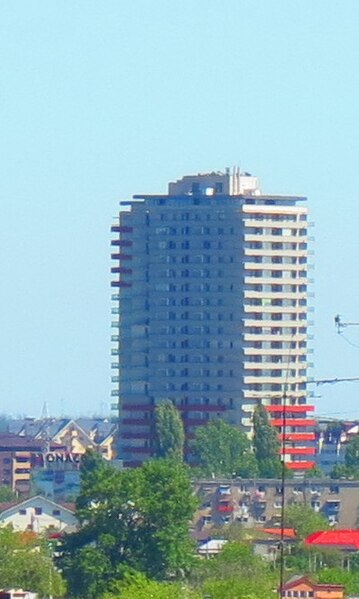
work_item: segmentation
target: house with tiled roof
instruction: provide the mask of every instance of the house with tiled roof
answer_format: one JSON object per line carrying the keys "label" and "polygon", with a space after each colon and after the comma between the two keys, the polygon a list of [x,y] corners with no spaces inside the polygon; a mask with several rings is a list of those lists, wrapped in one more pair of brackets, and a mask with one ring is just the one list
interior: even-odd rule
{"label": "house with tiled roof", "polygon": [[305,544],[308,546],[324,548],[339,549],[345,551],[359,551],[359,530],[355,529],[341,529],[337,530],[319,531],[308,536],[305,540]]}
{"label": "house with tiled roof", "polygon": [[45,497],[38,495],[22,501],[0,504],[0,526],[10,526],[16,531],[31,531],[35,533],[41,533],[45,532],[50,533],[75,530],[79,524],[74,512],[74,505],[64,504],[57,503]]}
{"label": "house with tiled roof", "polygon": [[318,599],[344,599],[345,586],[337,584],[317,583],[310,580],[307,576],[296,575],[292,577],[282,586],[281,593],[282,598],[287,599],[297,598]]}

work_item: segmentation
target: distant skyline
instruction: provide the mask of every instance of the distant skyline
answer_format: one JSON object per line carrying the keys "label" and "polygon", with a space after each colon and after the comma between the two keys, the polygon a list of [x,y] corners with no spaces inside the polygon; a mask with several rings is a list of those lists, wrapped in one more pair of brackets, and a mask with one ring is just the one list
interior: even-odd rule
{"label": "distant skyline", "polygon": [[[315,293],[313,378],[359,377],[359,326],[344,331],[352,345],[335,333],[334,314],[341,314],[344,321],[359,321],[357,261],[359,247],[359,121],[356,114],[359,101],[359,75],[356,67],[359,56],[359,5],[358,1],[248,0],[183,0],[179,3],[162,0],[119,0],[62,2],[58,0],[2,1],[0,8],[1,95],[0,262],[1,289],[0,302],[0,412],[38,416],[46,400],[50,415],[107,413],[110,402],[110,228],[120,200],[141,193],[166,193],[168,182],[187,174],[221,169],[236,164],[260,178],[263,192],[307,195],[315,239]],[[359,419],[359,382],[317,388],[316,414]]]}

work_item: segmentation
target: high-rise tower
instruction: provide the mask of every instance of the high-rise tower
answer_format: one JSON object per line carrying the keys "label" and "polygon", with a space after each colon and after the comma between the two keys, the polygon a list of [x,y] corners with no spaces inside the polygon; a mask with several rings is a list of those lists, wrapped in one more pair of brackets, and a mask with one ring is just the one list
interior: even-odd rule
{"label": "high-rise tower", "polygon": [[170,398],[182,413],[187,438],[191,439],[197,427],[206,424],[211,418],[223,418],[251,434],[253,410],[259,401],[266,405],[273,423],[286,443],[285,453],[289,468],[303,471],[313,465],[313,420],[306,414],[314,409],[307,403],[307,211],[303,197],[261,194],[257,178],[235,169],[231,171],[187,176],[169,185],[169,195],[141,195],[122,203],[118,224],[113,225],[113,313],[119,316],[113,323],[113,397],[118,397],[120,416],[120,456],[126,465],[137,465],[152,454],[153,414],[156,403]]}

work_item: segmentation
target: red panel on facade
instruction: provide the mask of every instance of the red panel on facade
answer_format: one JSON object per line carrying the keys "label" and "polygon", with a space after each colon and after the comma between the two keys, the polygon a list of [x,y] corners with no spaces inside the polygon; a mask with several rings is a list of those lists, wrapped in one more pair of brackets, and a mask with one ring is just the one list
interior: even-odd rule
{"label": "red panel on facade", "polygon": [[288,469],[293,470],[304,470],[313,468],[316,464],[314,461],[304,461],[302,462],[286,462],[286,465]]}
{"label": "red panel on facade", "polygon": [[286,433],[285,435],[281,434],[280,433],[279,437],[282,441],[283,439],[289,441],[314,441],[315,439],[315,434],[316,433],[313,432],[309,433]]}
{"label": "red panel on facade", "polygon": [[284,453],[287,455],[315,455],[316,451],[314,447],[298,447],[296,448],[285,448],[281,449],[280,453]]}
{"label": "red panel on facade", "polygon": [[283,425],[294,427],[294,426],[305,427],[312,427],[316,425],[317,424],[315,420],[313,419],[303,419],[297,418],[299,419],[286,418],[285,421],[281,418],[282,419],[271,419],[271,424],[274,426],[285,426]]}
{"label": "red panel on facade", "polygon": [[217,511],[221,513],[232,513],[233,511],[233,506],[231,505],[223,504],[219,504],[217,507]]}
{"label": "red panel on facade", "polygon": [[266,406],[266,408],[270,413],[275,412],[284,413],[282,412],[291,413],[301,413],[309,411],[314,411],[314,406],[312,405],[303,404],[303,405],[288,406],[288,405],[284,406],[278,405],[272,405]]}

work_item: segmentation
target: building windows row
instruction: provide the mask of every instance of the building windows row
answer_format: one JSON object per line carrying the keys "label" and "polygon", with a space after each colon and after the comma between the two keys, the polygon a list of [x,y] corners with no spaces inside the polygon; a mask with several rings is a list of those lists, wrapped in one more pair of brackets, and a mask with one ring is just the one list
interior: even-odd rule
{"label": "building windows row", "polygon": [[203,226],[199,227],[197,226],[191,227],[187,226],[178,228],[169,226],[159,226],[154,228],[154,233],[157,235],[234,235],[235,231],[234,227],[225,228],[221,227],[213,227]]}

